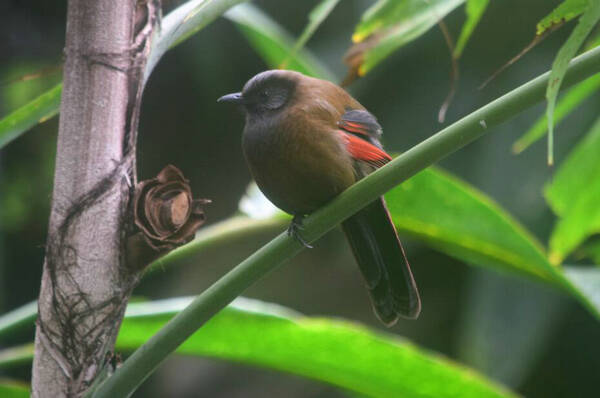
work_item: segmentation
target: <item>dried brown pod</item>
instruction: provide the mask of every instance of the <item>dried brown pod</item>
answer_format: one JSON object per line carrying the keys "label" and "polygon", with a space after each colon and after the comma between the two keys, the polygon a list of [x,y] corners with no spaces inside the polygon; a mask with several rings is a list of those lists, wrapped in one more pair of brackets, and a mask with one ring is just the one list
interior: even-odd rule
{"label": "dried brown pod", "polygon": [[140,232],[130,238],[128,244],[128,263],[132,266],[139,268],[146,266],[153,260],[173,249],[190,241],[194,238],[195,233],[205,221],[204,205],[211,202],[207,199],[193,199],[189,182],[180,170],[174,166],[168,165],[154,178],[140,182],[136,187],[134,198],[134,221]]}

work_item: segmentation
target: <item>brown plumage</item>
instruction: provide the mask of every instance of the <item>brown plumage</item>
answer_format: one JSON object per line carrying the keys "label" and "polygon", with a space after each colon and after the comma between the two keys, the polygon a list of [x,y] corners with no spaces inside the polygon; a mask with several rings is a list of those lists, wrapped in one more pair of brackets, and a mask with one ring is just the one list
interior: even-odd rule
{"label": "brown plumage", "polygon": [[[381,129],[375,117],[345,91],[331,82],[313,78],[291,71],[273,70],[258,74],[246,83],[242,92],[221,97],[219,101],[242,104],[246,112],[246,122],[243,134],[243,150],[252,175],[263,192],[276,206],[295,216],[290,230],[297,235],[296,227],[302,217],[321,207],[365,175],[392,159],[381,148],[379,141]],[[382,198],[380,198],[347,220],[342,225],[366,282],[376,314],[389,327],[401,316],[415,319],[420,311],[420,301],[417,289],[401,245]]]}

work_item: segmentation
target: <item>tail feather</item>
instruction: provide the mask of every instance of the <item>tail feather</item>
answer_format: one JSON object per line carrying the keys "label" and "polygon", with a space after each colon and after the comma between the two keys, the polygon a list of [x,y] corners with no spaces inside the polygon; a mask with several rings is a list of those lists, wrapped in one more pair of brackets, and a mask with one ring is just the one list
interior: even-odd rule
{"label": "tail feather", "polygon": [[403,249],[393,224],[391,220],[383,198],[379,198],[345,221],[342,225],[367,286],[375,313],[384,324],[391,326],[396,323],[400,316],[412,319],[417,318],[420,312],[421,306],[418,290]]}

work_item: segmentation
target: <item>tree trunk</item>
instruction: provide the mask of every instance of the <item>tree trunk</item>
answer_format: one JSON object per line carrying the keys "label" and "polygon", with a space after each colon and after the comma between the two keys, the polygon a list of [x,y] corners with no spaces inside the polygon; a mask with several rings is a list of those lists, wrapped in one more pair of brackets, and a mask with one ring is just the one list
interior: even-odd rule
{"label": "tree trunk", "polygon": [[64,74],[52,207],[40,295],[32,379],[32,393],[34,397],[82,396],[108,362],[130,292],[139,278],[139,271],[127,268],[125,257],[126,240],[131,228],[130,204],[136,180],[135,165],[135,151],[139,108],[143,84],[143,72],[150,47],[150,41],[160,13],[158,0],[70,0],[68,6]]}

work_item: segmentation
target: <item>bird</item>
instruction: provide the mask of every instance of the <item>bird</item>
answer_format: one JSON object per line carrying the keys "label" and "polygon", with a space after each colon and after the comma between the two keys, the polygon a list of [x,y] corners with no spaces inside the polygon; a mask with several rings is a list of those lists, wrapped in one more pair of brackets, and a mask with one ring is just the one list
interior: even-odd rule
{"label": "bird", "polygon": [[[301,236],[303,218],[326,204],[350,186],[371,172],[393,159],[384,151],[380,142],[382,129],[376,118],[346,91],[334,83],[289,70],[267,70],[256,75],[246,82],[242,91],[222,96],[216,101],[240,105],[245,114],[245,124],[242,135],[242,149],[251,174],[259,188],[274,205],[293,216],[288,232],[306,246],[310,247]],[[416,319],[421,311],[421,301],[414,277],[383,197],[379,197],[341,224],[365,282],[375,314],[384,325],[391,327],[401,318]]]}

